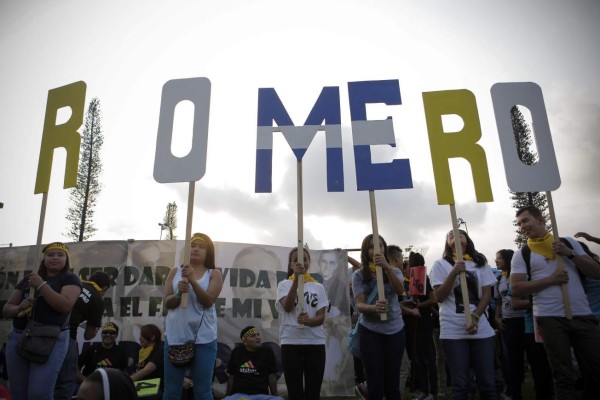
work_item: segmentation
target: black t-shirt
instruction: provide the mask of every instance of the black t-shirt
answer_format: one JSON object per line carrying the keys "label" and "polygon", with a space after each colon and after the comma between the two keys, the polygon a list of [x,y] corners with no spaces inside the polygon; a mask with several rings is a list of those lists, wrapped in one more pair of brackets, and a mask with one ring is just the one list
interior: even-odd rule
{"label": "black t-shirt", "polygon": [[269,394],[268,379],[269,374],[276,374],[276,369],[275,358],[272,350],[267,347],[260,347],[257,351],[251,352],[246,349],[244,345],[239,345],[232,352],[228,363],[227,370],[229,374],[234,376],[234,381],[232,390],[232,394],[238,393],[251,394]]}
{"label": "black t-shirt", "polygon": [[128,361],[127,355],[124,349],[123,349],[116,344],[109,349],[104,348],[100,343],[92,343],[79,357],[78,363],[80,370],[83,366],[83,375],[88,377],[96,368],[113,368],[125,371],[127,367]]}
{"label": "black t-shirt", "polygon": [[162,341],[160,344],[156,344],[153,349],[149,357],[145,359],[142,363],[138,363],[136,371],[143,369],[148,363],[153,362],[157,368],[152,372],[148,375],[141,379],[145,380],[157,378],[161,378],[160,384],[160,388],[164,387],[163,371],[164,367],[164,361],[163,346]]}
{"label": "black t-shirt", "polygon": [[105,307],[102,296],[99,293],[91,284],[84,282],[83,284],[82,291],[73,308],[69,322],[70,326],[70,332],[71,338],[76,339],[77,337],[77,328],[82,322],[87,321],[87,326],[100,327],[102,324],[102,319]]}
{"label": "black t-shirt", "polygon": [[[53,309],[45,300],[43,296],[38,293],[35,300],[34,315],[35,321],[46,324],[65,326],[70,313],[60,313]],[[45,280],[47,283],[55,292],[60,293],[63,286],[72,285],[82,287],[79,277],[72,273],[66,272],[53,277],[46,277]],[[27,276],[17,284],[16,288],[23,291],[23,295],[22,300],[26,298],[29,294],[29,281]],[[15,318],[12,325],[17,329],[25,329],[27,322],[27,318]]]}

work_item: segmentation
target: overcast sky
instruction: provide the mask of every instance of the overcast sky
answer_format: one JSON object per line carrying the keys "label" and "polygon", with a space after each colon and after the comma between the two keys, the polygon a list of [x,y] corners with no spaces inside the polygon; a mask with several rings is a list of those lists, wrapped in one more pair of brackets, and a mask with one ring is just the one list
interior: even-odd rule
{"label": "overcast sky", "polygon": [[[467,89],[475,94],[483,136],[479,143],[486,151],[494,202],[477,204],[467,163],[461,160],[451,162],[458,217],[463,218],[476,245],[492,261],[497,249],[514,247],[513,219],[490,94],[493,83],[533,81],[542,88],[563,185],[552,193],[560,232],[564,237],[582,229],[600,237],[599,178],[600,68],[600,4],[596,1],[387,1],[185,1],[138,1],[116,2],[66,1],[1,1],[0,6],[0,201],[0,245],[33,245],[36,241],[43,195],[33,195],[48,91],[81,80],[87,83],[86,106],[94,96],[100,99],[104,134],[102,188],[95,215],[95,240],[158,239],[166,204],[175,201],[179,207],[177,236],[184,239],[188,188],[186,183],[159,184],[152,178],[162,86],[170,79],[208,77],[212,83],[207,167],[205,176],[196,184],[193,231],[204,231],[217,241],[293,246],[296,242],[296,162],[282,135],[274,135],[273,193],[254,194],[256,149],[257,89],[274,87],[296,125],[303,124],[323,86],[340,86],[345,193],[328,193],[326,187],[324,134],[319,132],[304,158],[304,239],[311,248],[356,248],[371,230],[368,192],[356,190],[347,84],[354,81],[399,79],[402,105],[369,108],[369,119],[393,118],[397,148],[373,148],[375,160],[386,163],[397,157],[410,159],[414,189],[376,191],[379,232],[390,244],[428,246],[426,258],[429,265],[441,254],[446,233],[451,227],[449,207],[437,204],[422,92]],[[68,191],[62,189],[65,152],[56,150],[42,241],[66,240]],[[186,131],[177,132],[173,150],[186,154]]]}

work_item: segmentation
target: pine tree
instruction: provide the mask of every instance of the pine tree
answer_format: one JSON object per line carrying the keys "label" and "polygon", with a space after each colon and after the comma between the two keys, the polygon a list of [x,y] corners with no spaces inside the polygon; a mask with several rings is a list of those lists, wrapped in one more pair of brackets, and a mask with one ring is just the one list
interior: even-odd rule
{"label": "pine tree", "polygon": [[176,236],[174,235],[174,231],[177,227],[177,206],[175,202],[171,203],[168,203],[166,209],[162,224],[158,224],[161,226],[161,230],[164,229],[168,229],[168,233],[165,237],[165,240],[175,240]]}
{"label": "pine tree", "polygon": [[[538,160],[538,156],[531,149],[533,142],[531,135],[531,130],[519,108],[515,105],[511,110],[511,117],[513,130],[519,158],[525,165],[534,165]],[[512,205],[516,209],[526,206],[533,205],[540,209],[546,221],[549,221],[548,214],[548,206],[546,194],[543,192],[515,192],[509,189],[511,195]],[[520,248],[527,243],[527,237],[521,233],[517,228],[514,243]],[[513,223],[516,227],[516,218]],[[548,230],[551,230],[550,226],[547,226]]]}
{"label": "pine tree", "polygon": [[68,209],[67,219],[70,223],[66,236],[75,241],[81,242],[90,238],[96,230],[93,222],[94,208],[101,190],[101,185],[99,179],[102,169],[100,154],[103,142],[103,137],[101,124],[100,103],[98,99],[94,97],[89,104],[85,121],[85,127],[82,136],[77,186],[71,189],[70,196],[71,205]]}

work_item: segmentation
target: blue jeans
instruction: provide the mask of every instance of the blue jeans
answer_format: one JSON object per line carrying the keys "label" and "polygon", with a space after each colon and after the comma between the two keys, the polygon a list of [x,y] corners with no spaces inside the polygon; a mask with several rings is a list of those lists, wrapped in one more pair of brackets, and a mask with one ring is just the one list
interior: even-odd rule
{"label": "blue jeans", "polygon": [[22,335],[22,331],[13,330],[9,335],[6,350],[7,363],[9,366],[8,372],[11,391],[13,400],[26,400],[30,399],[43,400],[52,400],[54,397],[54,390],[56,381],[68,349],[69,331],[67,330],[62,331],[57,339],[54,347],[46,363],[40,364],[26,360],[17,354],[17,345]]}
{"label": "blue jeans", "polygon": [[[194,397],[197,400],[213,400],[212,388],[213,374],[215,365],[217,350],[217,340],[206,344],[196,344],[192,363],[189,367],[192,373]],[[186,367],[179,367],[172,364],[168,358],[168,340],[166,337],[164,345],[164,387],[163,400],[180,400],[183,387],[183,380]]]}
{"label": "blue jeans", "polygon": [[539,331],[542,336],[553,376],[556,397],[558,400],[567,399],[572,400],[575,396],[575,373],[571,359],[571,346],[584,364],[585,371],[595,377],[600,376],[600,329],[597,318],[591,316],[574,316],[570,321],[562,317],[536,317]]}
{"label": "blue jeans", "polygon": [[482,400],[496,400],[495,373],[494,361],[495,355],[495,336],[483,339],[441,339],[448,365],[451,372],[452,388],[452,400],[464,400],[468,399],[471,388],[470,367],[475,371],[477,386]]}
{"label": "blue jeans", "polygon": [[400,400],[401,396],[399,387],[400,383],[400,376],[401,364],[405,346],[405,334],[404,329],[394,334],[388,335],[374,332],[362,326],[360,332],[360,347],[363,364],[365,368],[367,378],[368,400],[381,400],[385,396],[386,400]]}
{"label": "blue jeans", "polygon": [[77,375],[79,351],[76,339],[69,338],[68,350],[57,379],[54,395],[54,400],[70,400],[76,394],[75,389],[77,386]]}

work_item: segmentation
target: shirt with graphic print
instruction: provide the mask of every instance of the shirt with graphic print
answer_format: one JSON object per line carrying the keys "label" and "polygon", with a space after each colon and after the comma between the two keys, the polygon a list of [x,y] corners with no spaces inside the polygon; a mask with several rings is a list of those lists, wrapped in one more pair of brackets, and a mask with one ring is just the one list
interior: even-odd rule
{"label": "shirt with graphic print", "polygon": [[238,345],[231,353],[227,368],[227,372],[234,377],[232,390],[232,394],[240,393],[247,394],[269,394],[268,376],[276,373],[276,366],[274,352],[268,347],[262,347],[254,351],[248,351],[244,345]]}

